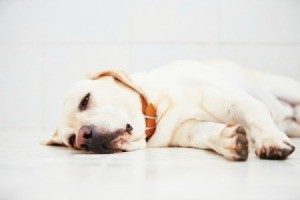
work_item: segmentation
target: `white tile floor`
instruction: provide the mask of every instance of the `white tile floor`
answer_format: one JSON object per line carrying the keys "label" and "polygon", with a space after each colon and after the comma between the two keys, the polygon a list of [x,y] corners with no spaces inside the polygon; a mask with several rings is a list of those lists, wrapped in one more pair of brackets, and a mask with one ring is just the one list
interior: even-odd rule
{"label": "white tile floor", "polygon": [[297,147],[296,151],[289,159],[282,161],[273,161],[259,160],[252,154],[247,162],[230,162],[211,152],[202,150],[178,148],[141,150],[133,152],[109,155],[83,154],[79,152],[57,147],[49,147],[38,145],[43,135],[36,132],[14,132],[0,131],[0,200],[6,200],[25,199],[32,200],[62,199],[66,200],[87,199],[128,199],[132,200],[139,199],[185,199],[249,199],[253,200],[260,199],[276,199],[281,200],[300,199],[300,139],[293,139]]}

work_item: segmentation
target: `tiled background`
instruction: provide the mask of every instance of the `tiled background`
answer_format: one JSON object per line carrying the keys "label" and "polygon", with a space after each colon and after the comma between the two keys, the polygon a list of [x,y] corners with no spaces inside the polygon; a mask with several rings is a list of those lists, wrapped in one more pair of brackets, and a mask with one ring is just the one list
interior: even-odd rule
{"label": "tiled background", "polygon": [[0,129],[9,130],[13,129],[18,130],[32,129],[39,130],[51,130],[55,126],[65,91],[72,82],[83,76],[86,72],[108,68],[123,68],[131,72],[149,70],[177,59],[189,59],[198,60],[218,58],[229,59],[254,68],[269,72],[283,74],[300,80],[300,0],[294,0],[137,0],[0,0]]}

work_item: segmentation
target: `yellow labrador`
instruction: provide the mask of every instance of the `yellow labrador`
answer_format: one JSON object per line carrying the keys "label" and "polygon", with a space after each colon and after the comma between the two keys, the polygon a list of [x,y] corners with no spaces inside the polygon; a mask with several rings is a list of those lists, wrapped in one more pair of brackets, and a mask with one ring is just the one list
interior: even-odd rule
{"label": "yellow labrador", "polygon": [[263,159],[284,159],[292,153],[295,149],[291,141],[287,136],[300,136],[300,83],[284,77],[270,75],[248,69],[227,61],[210,61],[204,62],[178,61],[148,73],[142,73],[129,75],[122,71],[106,71],[93,74],[86,79],[75,83],[66,97],[60,123],[53,137],[45,144],[52,145],[65,145],[69,147],[99,153],[111,153],[123,151],[131,151],[148,147],[167,147],[172,146],[205,149],[211,149],[231,160],[246,160],[248,156],[248,141],[253,141],[256,155]]}

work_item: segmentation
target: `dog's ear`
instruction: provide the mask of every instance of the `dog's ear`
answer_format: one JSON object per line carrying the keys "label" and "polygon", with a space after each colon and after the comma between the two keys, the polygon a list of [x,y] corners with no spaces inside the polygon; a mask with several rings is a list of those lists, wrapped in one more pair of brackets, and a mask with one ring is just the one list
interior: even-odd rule
{"label": "dog's ear", "polygon": [[98,79],[102,77],[109,76],[113,77],[115,80],[120,82],[130,89],[136,92],[141,95],[140,96],[142,101],[146,103],[144,104],[147,105],[147,99],[143,91],[139,87],[134,84],[128,74],[122,70],[107,70],[109,71],[104,71],[87,75],[87,78],[90,79],[94,80]]}
{"label": "dog's ear", "polygon": [[129,76],[125,71],[119,69],[117,70],[109,70],[93,73],[87,74],[87,78],[90,79],[95,80],[105,76],[109,76],[113,77],[119,81],[128,83],[132,82],[132,81]]}
{"label": "dog's ear", "polygon": [[45,141],[44,141],[40,143],[44,145],[59,146],[64,146],[64,144],[60,137],[59,137],[58,133],[58,129],[56,129],[52,137],[49,139]]}

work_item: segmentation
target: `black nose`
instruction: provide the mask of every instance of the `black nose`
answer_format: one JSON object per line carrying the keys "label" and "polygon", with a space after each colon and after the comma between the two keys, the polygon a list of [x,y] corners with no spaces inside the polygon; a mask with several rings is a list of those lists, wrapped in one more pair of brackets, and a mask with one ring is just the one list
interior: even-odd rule
{"label": "black nose", "polygon": [[119,131],[114,132],[110,133],[109,132],[99,131],[95,130],[92,126],[82,126],[78,132],[76,139],[77,146],[82,150],[92,151],[96,153],[101,153],[105,154],[110,153],[114,153],[117,151],[116,150],[108,148],[113,140],[119,136],[120,136],[121,132]]}
{"label": "black nose", "polygon": [[133,129],[133,128],[130,124],[126,124],[126,131],[132,131]]}

